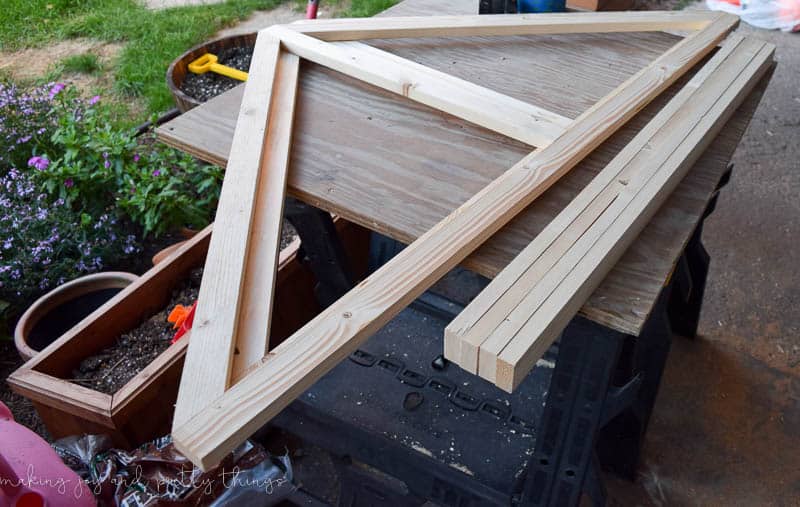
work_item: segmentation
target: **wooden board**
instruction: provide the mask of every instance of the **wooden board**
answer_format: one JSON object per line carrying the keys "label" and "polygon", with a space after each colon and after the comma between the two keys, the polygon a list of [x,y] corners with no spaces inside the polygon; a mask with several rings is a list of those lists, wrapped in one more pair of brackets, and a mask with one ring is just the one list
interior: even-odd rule
{"label": "wooden board", "polygon": [[401,16],[358,19],[327,19],[295,22],[287,27],[325,41],[342,41],[387,38],[460,37],[482,36],[537,35],[581,33],[638,32],[669,30],[698,30],[706,26],[708,13],[703,11],[639,11],[621,14],[613,13],[591,13],[577,17],[569,13],[541,13],[517,15],[472,15],[450,16],[434,15],[405,17]]}
{"label": "wooden board", "polygon": [[[203,409],[209,397],[221,396],[227,388],[230,379],[242,303],[239,293],[245,284],[245,272],[249,251],[252,244],[251,223],[255,215],[261,169],[272,156],[265,151],[265,137],[270,123],[268,115],[275,90],[277,68],[281,53],[279,40],[268,35],[257,38],[253,58],[254,66],[250,71],[244,99],[239,110],[238,122],[243,128],[237,128],[230,159],[227,165],[215,221],[216,232],[211,238],[194,321],[192,345],[188,349],[175,412],[175,421],[186,421]],[[277,195],[267,194],[272,199],[279,198],[278,208],[283,209],[283,189]],[[215,361],[214,367],[206,367],[209,360]],[[279,223],[282,215],[271,218]],[[277,260],[270,259],[274,268]],[[271,298],[271,289],[265,297]]]}
{"label": "wooden board", "polygon": [[[288,193],[407,243],[414,240],[524,155],[528,148],[480,128],[459,124],[450,117],[314,65],[303,63]],[[678,39],[664,33],[634,34],[485,38],[476,37],[454,42],[380,41],[370,43],[390,52],[573,118]],[[637,335],[685,242],[689,237],[747,123],[744,114],[732,122],[632,248],[581,311],[596,322]],[[491,277],[512,260],[658,110],[669,99],[670,90],[584,160],[574,170],[464,262],[466,266]],[[237,88],[163,126],[158,134],[170,143],[214,162],[225,163],[241,94]],[[407,0],[391,10],[405,15],[433,9],[435,4],[422,0]],[[473,4],[460,1],[437,6],[453,12],[472,12]],[[538,76],[534,85],[523,77],[530,73]]]}
{"label": "wooden board", "polygon": [[[538,358],[536,352],[544,352],[561,328],[553,324],[550,335],[542,336],[534,331],[549,322],[564,322],[572,317],[569,312],[552,310],[540,314],[538,309],[546,299],[551,306],[563,300],[553,297],[554,291],[566,276],[581,277],[576,267],[613,221],[628,209],[633,199],[643,199],[650,214],[631,215],[628,229],[618,224],[630,242],[646,223],[659,204],[685,173],[692,161],[689,156],[696,158],[717,132],[706,130],[692,133],[694,137],[684,138],[695,123],[705,120],[705,113],[714,106],[719,96],[745,69],[763,46],[764,42],[732,38],[681,91],[515,260],[451,323],[446,332],[446,356],[465,367],[508,390],[519,381]],[[658,187],[651,201],[639,195],[635,190],[651,185],[649,175],[655,174],[663,157],[659,150],[673,150],[679,145],[693,148],[688,157],[675,161],[681,172],[671,172],[670,186]],[[752,70],[732,101],[720,106],[712,126],[718,129],[757,81],[771,56],[763,53],[757,67]],[[499,354],[513,342],[522,342],[516,348],[527,352],[526,343],[536,343],[535,351],[526,356],[525,365],[517,369],[501,363],[514,374],[494,379]],[[590,273],[595,278],[604,275],[627,246],[624,242],[613,244],[613,250],[595,255],[604,261],[599,269],[606,269],[601,273]],[[480,345],[480,361],[476,355]],[[464,340],[459,345],[452,340]]]}
{"label": "wooden board", "polygon": [[249,244],[244,271],[246,275],[240,293],[240,314],[242,322],[237,331],[230,383],[235,383],[252,366],[259,363],[268,350],[276,279],[279,263],[284,197],[288,172],[300,59],[295,55],[282,51],[277,64],[273,96],[269,116],[269,123],[264,141],[264,158],[256,191],[255,209],[248,240]]}
{"label": "wooden board", "polygon": [[505,135],[518,141],[534,146],[544,147],[562,134],[570,119],[536,106],[416,63],[359,42],[345,42],[329,44],[293,31],[286,27],[277,26],[267,30],[281,38],[282,44],[295,54],[326,67],[342,72],[366,82]]}
{"label": "wooden board", "polygon": [[[496,372],[496,384],[509,392],[516,388],[545,351],[647,222],[658,207],[682,178],[691,165],[713,139],[736,108],[773,64],[774,46],[760,41],[751,41],[756,43],[735,52],[729,65],[738,67],[741,72],[730,82],[727,76],[714,76],[712,88],[706,96],[696,96],[698,104],[709,101],[709,95],[713,95],[711,109],[691,121],[675,126],[678,136],[684,138],[676,148],[667,141],[654,141],[653,150],[665,149],[650,158],[644,157],[636,162],[641,170],[648,164],[652,167],[661,158],[666,159],[638,192],[633,183],[623,189],[616,203],[626,201],[629,193],[635,195],[607,228],[595,235],[596,239],[585,253],[576,245],[576,253],[581,257],[575,268],[559,270],[564,280],[542,303],[521,330],[503,349],[497,359]],[[602,229],[606,216],[614,216],[612,205],[593,225]]]}
{"label": "wooden board", "polygon": [[[211,391],[203,409],[189,419],[177,418],[172,432],[176,447],[202,469],[214,465],[251,433],[274,415],[457,264],[546,190],[713,49],[738,24],[738,18],[720,13],[708,16],[701,29],[688,35],[592,106],[574,121],[550,144],[529,154],[484,188],[287,340],[237,384],[214,400]],[[193,340],[189,346],[189,358],[202,356],[192,354],[195,349],[207,358],[206,368],[226,368],[230,358],[211,355],[208,343]],[[190,397],[179,396],[177,409],[185,415],[182,404],[198,407],[201,399],[193,382],[189,387]],[[251,122],[258,126],[262,118],[239,118],[234,141],[241,139],[243,129],[249,132]],[[182,385],[199,376],[202,365],[198,363],[185,373]],[[264,34],[285,37],[280,28],[261,31],[254,59],[259,60],[259,44]],[[214,278],[229,271],[221,266],[204,274]],[[252,99],[252,82],[246,88],[245,105]],[[357,77],[353,69],[339,68]],[[238,182],[238,174],[225,177]],[[330,55],[324,47],[316,53]],[[216,338],[225,344],[226,334]],[[367,66],[378,62],[366,61]]]}

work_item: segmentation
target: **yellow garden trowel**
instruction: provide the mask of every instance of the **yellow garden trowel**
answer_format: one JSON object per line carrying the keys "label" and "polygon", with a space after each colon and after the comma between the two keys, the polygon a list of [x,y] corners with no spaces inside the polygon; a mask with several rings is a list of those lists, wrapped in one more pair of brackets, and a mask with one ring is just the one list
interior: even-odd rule
{"label": "yellow garden trowel", "polygon": [[206,53],[189,64],[188,69],[193,73],[198,74],[202,74],[209,71],[235,79],[242,81],[246,81],[248,76],[247,72],[242,71],[217,63],[219,58],[215,55],[210,53]]}

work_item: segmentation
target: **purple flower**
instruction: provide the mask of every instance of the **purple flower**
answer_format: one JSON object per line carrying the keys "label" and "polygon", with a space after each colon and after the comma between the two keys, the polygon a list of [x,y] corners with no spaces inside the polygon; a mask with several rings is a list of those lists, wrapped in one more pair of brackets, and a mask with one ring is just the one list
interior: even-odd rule
{"label": "purple flower", "polygon": [[50,163],[50,162],[47,158],[38,156],[33,156],[28,161],[28,166],[33,167],[40,171],[46,170]]}
{"label": "purple flower", "polygon": [[89,101],[89,105],[93,105],[92,106],[96,104],[100,101],[100,96],[98,95],[94,95]]}
{"label": "purple flower", "polygon": [[140,159],[140,158],[139,154],[134,154],[133,159],[134,162],[138,162]]}
{"label": "purple flower", "polygon": [[108,159],[109,156],[108,152],[103,152],[102,155],[104,159]]}
{"label": "purple flower", "polygon": [[157,169],[152,172],[152,176],[157,177],[161,175],[161,171],[158,169]]}
{"label": "purple flower", "polygon": [[49,99],[52,99],[51,100],[62,91],[63,91],[66,86],[65,84],[61,83],[57,83],[52,86],[52,87],[49,92]]}
{"label": "purple flower", "polygon": [[104,163],[104,167],[107,169],[110,168],[110,164],[111,165],[109,161],[107,159]]}
{"label": "purple flower", "polygon": [[64,181],[64,185],[66,188],[70,188],[74,186],[74,182],[72,178],[68,178]]}

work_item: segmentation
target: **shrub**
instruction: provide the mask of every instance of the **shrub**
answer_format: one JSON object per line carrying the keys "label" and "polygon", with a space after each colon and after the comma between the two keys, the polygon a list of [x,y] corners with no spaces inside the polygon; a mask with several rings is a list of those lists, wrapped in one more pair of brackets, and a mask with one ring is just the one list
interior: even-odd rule
{"label": "shrub", "polygon": [[211,221],[222,181],[222,170],[218,167],[202,164],[191,157],[156,142],[150,134],[137,138],[133,131],[114,129],[110,118],[111,112],[97,96],[87,100],[80,99],[74,90],[55,83],[46,94],[51,112],[42,115],[47,120],[45,130],[33,140],[33,156],[26,160],[26,165],[34,170],[34,179],[54,198],[62,199],[69,205],[95,217],[110,208],[115,208],[142,228],[144,235],[156,235],[186,225],[200,228]]}
{"label": "shrub", "polygon": [[55,85],[49,85],[37,88],[26,94],[14,84],[0,82],[0,175],[5,174],[11,167],[24,168],[33,151],[37,147],[41,150],[46,150],[49,146],[49,136],[56,126],[57,118],[51,108],[53,98],[50,94]]}
{"label": "shrub", "polygon": [[140,248],[134,235],[126,234],[124,225],[119,223],[113,212],[102,213],[96,219],[88,214],[73,211],[62,199],[51,200],[46,194],[38,191],[29,174],[11,168],[0,180],[0,321],[7,321],[17,315],[38,296],[71,279],[104,269],[111,262],[118,265],[138,253]]}

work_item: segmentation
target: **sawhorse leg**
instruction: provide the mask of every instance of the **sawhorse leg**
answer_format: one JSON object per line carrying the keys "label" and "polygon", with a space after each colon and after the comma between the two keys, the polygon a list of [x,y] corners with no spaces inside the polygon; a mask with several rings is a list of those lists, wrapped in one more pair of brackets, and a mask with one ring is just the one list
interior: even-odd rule
{"label": "sawhorse leg", "polygon": [[310,268],[316,279],[315,294],[320,306],[324,308],[330,305],[354,286],[354,278],[350,268],[350,263],[338,234],[330,213],[319,209],[292,198],[286,198],[285,216],[295,228],[301,240],[300,259]]}
{"label": "sawhorse leg", "polygon": [[520,500],[521,505],[552,506],[575,506],[585,494],[594,505],[605,505],[605,493],[600,474],[600,464],[629,476],[635,471],[642,443],[667,357],[671,335],[665,308],[670,291],[666,288],[640,337],[635,337],[609,329],[579,317],[573,320],[563,333],[533,456]]}
{"label": "sawhorse leg", "polygon": [[668,310],[670,322],[674,333],[689,338],[694,338],[697,332],[702,304],[710,262],[710,257],[702,243],[702,235],[705,219],[713,213],[718,199],[720,189],[729,182],[733,168],[733,164],[729,164],[705,210],[677,265],[671,282],[672,292]]}

